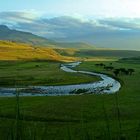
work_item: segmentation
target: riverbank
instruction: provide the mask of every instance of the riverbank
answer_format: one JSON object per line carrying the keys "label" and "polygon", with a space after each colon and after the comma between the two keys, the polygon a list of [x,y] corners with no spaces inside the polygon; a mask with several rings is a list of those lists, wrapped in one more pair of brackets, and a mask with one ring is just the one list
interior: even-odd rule
{"label": "riverbank", "polygon": [[[109,93],[113,93],[118,92],[121,86],[119,82],[112,78],[104,74],[95,73],[86,71],[77,71],[72,69],[81,64],[81,62],[72,62],[74,63],[62,64],[61,63],[60,69],[66,72],[71,73],[79,73],[88,75],[93,76],[100,77],[102,80],[98,82],[89,83],[85,84],[65,85],[57,86],[32,86],[25,88],[18,88],[19,95],[22,96],[51,96],[64,95],[68,95],[85,94],[98,94]],[[0,91],[0,96],[10,96],[12,97],[16,95],[17,89],[15,88],[1,88]]]}

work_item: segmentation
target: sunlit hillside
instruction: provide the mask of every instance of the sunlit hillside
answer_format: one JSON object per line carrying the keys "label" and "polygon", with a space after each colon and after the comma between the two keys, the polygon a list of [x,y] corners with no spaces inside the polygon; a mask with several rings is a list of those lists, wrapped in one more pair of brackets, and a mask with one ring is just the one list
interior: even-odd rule
{"label": "sunlit hillside", "polygon": [[26,44],[13,42],[9,41],[2,41],[1,39],[0,44],[0,60],[30,60],[34,59],[49,60],[66,61],[72,61],[76,59],[72,57],[68,57],[60,55],[60,54],[53,49],[51,48],[38,47],[34,47],[30,45]]}

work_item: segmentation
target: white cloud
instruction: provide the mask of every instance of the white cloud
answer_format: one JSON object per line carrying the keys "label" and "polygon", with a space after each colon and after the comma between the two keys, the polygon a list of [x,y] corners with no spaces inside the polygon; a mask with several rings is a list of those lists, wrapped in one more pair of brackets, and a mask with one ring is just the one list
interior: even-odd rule
{"label": "white cloud", "polygon": [[19,22],[23,23],[22,22],[26,23],[30,23],[34,20],[38,18],[38,15],[34,13],[28,12],[1,12],[0,15],[1,20],[0,18],[1,23],[3,21],[7,22],[6,21],[12,22],[10,23],[14,23],[15,21],[15,23]]}
{"label": "white cloud", "polygon": [[110,33],[114,32],[131,31],[140,31],[140,18],[90,18],[86,18],[77,14],[76,14],[72,17],[66,16],[50,18],[46,18],[43,16],[35,12],[29,12],[25,11],[27,12],[1,12],[0,15],[0,23],[3,23],[13,28],[25,31],[27,31],[43,36],[50,38],[55,38],[60,37],[58,38],[73,37],[77,37],[82,36],[82,37],[90,35]]}

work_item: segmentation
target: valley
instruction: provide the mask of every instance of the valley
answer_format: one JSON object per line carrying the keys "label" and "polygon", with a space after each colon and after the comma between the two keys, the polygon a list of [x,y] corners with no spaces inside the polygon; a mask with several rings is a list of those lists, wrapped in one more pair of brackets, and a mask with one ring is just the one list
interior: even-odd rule
{"label": "valley", "polygon": [[[9,40],[0,40],[0,89],[5,88],[16,88],[14,96],[10,97],[0,97],[0,140],[30,140],[34,139],[41,140],[45,139],[54,140],[88,140],[92,139],[99,140],[120,140],[124,139],[127,140],[140,139],[139,131],[140,127],[139,125],[140,111],[139,107],[140,105],[140,90],[139,86],[140,80],[140,66],[139,51],[127,50],[118,50],[94,47],[86,43],[54,43],[44,45],[24,42],[20,41],[15,41]],[[21,92],[28,92],[32,91],[34,95],[41,91],[39,90],[27,89],[23,91],[19,89],[32,86],[54,86],[55,88],[61,86],[61,91],[65,91],[65,87],[71,85],[72,89],[78,85],[82,86],[82,88],[76,89],[75,94],[71,93],[68,97],[62,94],[53,96],[29,96],[21,97],[19,96]],[[99,75],[105,76],[117,80],[121,85],[121,89],[108,93],[102,91],[107,90],[112,87],[111,86],[101,90],[99,93],[92,87],[96,83],[102,83],[106,85],[107,81],[101,81],[101,77]],[[67,71],[70,67],[71,62],[77,62],[79,61],[83,62],[69,70],[74,72],[68,72],[62,69],[66,66]],[[94,89],[88,93],[84,86],[88,84]],[[133,70],[132,74],[127,70]],[[115,71],[119,71],[116,75]],[[91,73],[95,73],[91,77]]]}

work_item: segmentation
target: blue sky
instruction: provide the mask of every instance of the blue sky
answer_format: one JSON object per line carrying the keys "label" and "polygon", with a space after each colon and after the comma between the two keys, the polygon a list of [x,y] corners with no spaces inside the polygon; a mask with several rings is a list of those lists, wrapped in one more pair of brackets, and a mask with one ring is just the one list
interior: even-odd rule
{"label": "blue sky", "polygon": [[0,10],[1,12],[6,11],[29,11],[36,12],[36,14],[42,14],[45,16],[55,16],[68,15],[68,16],[72,15],[93,17],[97,16],[110,17],[132,17],[130,18],[136,17],[140,17],[140,1],[138,0],[0,0]]}

